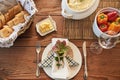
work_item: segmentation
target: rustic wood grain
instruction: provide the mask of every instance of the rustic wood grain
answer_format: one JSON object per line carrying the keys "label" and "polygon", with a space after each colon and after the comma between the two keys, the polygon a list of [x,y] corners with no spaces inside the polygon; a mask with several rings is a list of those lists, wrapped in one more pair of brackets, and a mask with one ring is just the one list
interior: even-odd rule
{"label": "rustic wood grain", "polygon": [[[87,58],[88,68],[88,73],[89,75],[88,80],[120,80],[120,67],[119,69],[120,63],[120,44],[116,44],[118,45],[114,48],[109,50],[103,50],[103,51],[100,55],[94,54],[90,52],[90,47],[91,43],[96,41],[98,41],[94,39],[94,35],[91,31],[91,27],[93,26],[87,26],[91,24],[92,24],[93,20],[94,17],[96,12],[103,7],[106,7],[110,5],[110,6],[118,8],[119,4],[120,4],[119,0],[101,0],[100,4],[100,8],[99,8],[89,17],[85,19],[81,20],[70,20],[66,19],[61,16],[61,0],[34,0],[39,11],[35,14],[33,22],[29,29],[23,34],[19,36],[12,47],[8,48],[0,48],[0,80],[52,80],[51,78],[47,76],[43,69],[40,68],[41,73],[39,78],[36,78],[35,74],[36,68],[36,56],[35,47],[36,41],[40,41],[42,48],[40,55],[40,61],[43,52],[46,46],[50,43],[52,38],[54,37],[58,37],[69,38],[69,40],[75,44],[79,49],[83,58],[82,45],[83,41],[86,40],[87,42],[87,50],[88,54]],[[57,27],[57,31],[55,31],[43,37],[42,37],[36,32],[35,27],[36,23],[48,17],[48,15],[51,15],[54,20],[56,21]],[[83,80],[84,64],[83,62],[82,65],[82,66],[78,74],[73,78],[70,80]],[[84,62],[84,60],[82,57],[82,61]],[[86,33],[84,32],[85,30],[86,32]],[[87,20],[87,24],[86,22]]]}
{"label": "rustic wood grain", "polygon": [[37,15],[61,15],[61,0],[46,0],[48,1],[44,0],[40,1],[41,0],[35,0],[35,1],[38,11],[36,14]]}
{"label": "rustic wood grain", "polygon": [[[0,58],[0,66],[1,70],[0,71],[3,71],[7,77],[5,78],[12,79],[28,79],[28,80],[32,79],[32,80],[36,79],[35,74],[36,65],[35,62],[35,47],[12,47],[14,48],[4,49],[0,49],[0,56],[3,56],[1,57]],[[120,57],[119,53],[119,49],[113,48],[115,49],[108,50],[104,50],[102,54],[98,55],[94,54],[90,52],[89,47],[88,50],[88,68],[89,76],[89,80],[119,80],[120,76],[120,71],[119,64],[120,60],[119,57]],[[73,79],[76,80],[78,79],[82,80],[83,72],[84,63],[80,71]],[[50,79],[45,73],[41,68],[41,75],[40,79],[44,79],[48,80]],[[44,49],[44,47],[43,46],[40,56],[40,58]],[[79,48],[81,52],[82,55],[82,50],[83,49]],[[116,53],[113,53],[114,52]]]}

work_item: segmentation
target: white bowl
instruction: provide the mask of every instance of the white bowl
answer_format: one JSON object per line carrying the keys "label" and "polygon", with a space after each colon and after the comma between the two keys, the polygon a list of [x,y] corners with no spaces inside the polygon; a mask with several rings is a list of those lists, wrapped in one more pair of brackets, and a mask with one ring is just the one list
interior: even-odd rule
{"label": "white bowl", "polygon": [[115,35],[110,35],[103,32],[99,29],[97,22],[97,18],[98,14],[103,13],[101,12],[106,12],[117,11],[120,16],[120,11],[118,9],[110,7],[106,7],[108,8],[104,8],[99,11],[98,12],[95,17],[93,25],[93,30],[94,34],[98,37],[100,37],[100,35],[104,35],[107,39],[108,38],[112,37],[110,38],[115,37],[116,37],[120,36],[120,33],[119,33]]}
{"label": "white bowl", "polygon": [[93,0],[91,4],[88,8],[81,10],[78,11],[77,9],[77,11],[70,8],[67,2],[69,0],[62,0],[62,5],[61,3],[62,9],[62,13],[61,11],[62,16],[69,19],[73,19],[77,20],[85,18],[92,14],[96,9],[97,8],[99,4],[99,0]]}

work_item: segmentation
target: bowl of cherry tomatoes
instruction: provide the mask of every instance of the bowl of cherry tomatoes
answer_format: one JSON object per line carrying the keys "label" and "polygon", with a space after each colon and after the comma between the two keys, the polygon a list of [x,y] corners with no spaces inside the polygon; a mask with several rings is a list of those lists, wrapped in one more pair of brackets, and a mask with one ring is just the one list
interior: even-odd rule
{"label": "bowl of cherry tomatoes", "polygon": [[106,7],[108,8],[104,8],[99,11],[98,12],[95,17],[93,25],[93,30],[94,34],[98,37],[100,37],[100,35],[105,35],[107,37],[116,37],[120,36],[120,11],[118,9],[110,7]]}

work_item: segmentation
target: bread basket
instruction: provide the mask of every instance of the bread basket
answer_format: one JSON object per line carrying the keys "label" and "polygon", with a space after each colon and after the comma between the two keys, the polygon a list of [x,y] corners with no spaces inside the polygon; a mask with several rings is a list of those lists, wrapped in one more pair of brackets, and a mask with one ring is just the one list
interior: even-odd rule
{"label": "bread basket", "polygon": [[[2,25],[3,27],[2,28],[0,27],[1,29],[0,29],[0,47],[10,47],[13,46],[14,42],[17,39],[17,37],[23,33],[29,28],[31,23],[32,23],[32,20],[33,20],[33,16],[37,10],[34,3],[33,0],[2,0],[0,1],[0,6],[1,8],[0,8],[0,12],[4,13],[5,14],[4,17],[5,17],[5,21],[6,23],[4,24],[4,20],[2,18],[0,14],[0,20],[1,22],[0,22],[0,25]],[[9,28],[11,28],[11,30],[13,30],[13,32],[11,32],[11,34],[8,37],[1,37],[2,34],[2,31],[4,28],[6,28],[6,24],[7,24],[7,26],[9,26]],[[20,5],[24,11],[21,11],[19,13],[16,13],[16,11],[15,11],[15,6],[14,5],[16,5],[17,2],[17,6],[19,3]],[[23,12],[25,13],[26,11],[29,15],[23,15],[23,18],[24,18],[24,22],[21,22],[22,21],[21,15],[18,14],[23,13]],[[16,13],[16,15],[13,15],[10,13],[10,10],[12,10],[12,8],[13,8],[13,14],[15,14]],[[13,22],[14,26],[10,27],[10,25],[12,25]],[[12,17],[12,19],[10,19],[11,18],[11,16],[14,16],[14,17]],[[4,11],[8,9],[8,11]],[[12,7],[11,6],[14,6],[14,8]],[[9,24],[10,22],[11,21],[11,24]],[[7,15],[8,15],[8,18],[7,18]],[[6,8],[6,9],[3,9]],[[5,12],[8,12],[8,13]],[[10,6],[8,7],[8,6]],[[2,8],[2,7],[4,7]],[[20,16],[18,17],[18,16]],[[9,21],[9,20],[11,20]],[[1,6],[2,6],[2,7]],[[17,9],[16,9],[17,10]],[[9,13],[9,14],[8,14]],[[7,20],[8,20],[8,21]],[[21,20],[21,21],[20,20]],[[17,22],[18,22],[18,23]],[[1,24],[2,23],[2,24]],[[16,23],[17,23],[17,24]],[[15,24],[16,24],[16,25]],[[4,25],[4,26],[3,26]]]}

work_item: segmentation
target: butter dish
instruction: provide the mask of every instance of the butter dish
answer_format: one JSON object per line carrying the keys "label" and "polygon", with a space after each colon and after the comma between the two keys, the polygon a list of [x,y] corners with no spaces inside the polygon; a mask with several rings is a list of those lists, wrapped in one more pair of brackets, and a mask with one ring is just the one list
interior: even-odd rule
{"label": "butter dish", "polygon": [[54,31],[57,31],[56,27],[56,23],[52,18],[50,15],[49,17],[41,21],[36,24],[36,31],[42,36],[44,36]]}

